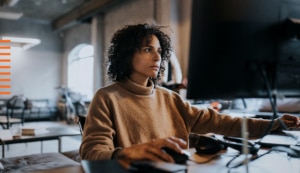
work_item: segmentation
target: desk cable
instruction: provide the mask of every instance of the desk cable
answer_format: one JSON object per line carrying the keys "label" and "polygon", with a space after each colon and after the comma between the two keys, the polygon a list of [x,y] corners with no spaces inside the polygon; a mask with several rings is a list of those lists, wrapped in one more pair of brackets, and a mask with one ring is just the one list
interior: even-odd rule
{"label": "desk cable", "polygon": [[[278,116],[277,103],[276,104],[277,97],[277,93],[274,93],[272,94],[270,83],[268,82],[268,78],[266,72],[264,68],[261,67],[259,68],[262,76],[264,80],[265,81],[267,94],[269,99],[273,114],[271,120],[271,121],[267,129],[263,135],[262,134],[261,139],[265,136],[270,133],[274,124],[275,120]],[[287,128],[286,124],[279,118],[278,117],[278,121],[282,129],[286,130]]]}
{"label": "desk cable", "polygon": [[[274,151],[279,152],[283,152],[287,153],[287,156],[291,158],[291,157],[296,158],[300,158],[300,152],[298,153],[294,151],[290,148],[281,146],[276,146],[274,147],[273,147],[269,150],[261,155],[255,154],[250,157],[249,162],[253,161],[262,157]],[[231,165],[233,161],[241,155],[242,154],[237,154],[239,155],[234,156],[231,160],[227,162],[226,166],[229,170],[230,173],[230,169],[237,168],[240,166],[244,165],[245,163],[246,162],[242,161],[236,164],[232,165]]]}
{"label": "desk cable", "polygon": [[[250,162],[255,160],[273,151],[278,151],[287,152],[289,156],[290,154],[286,151],[289,149],[284,149],[272,148],[267,152],[263,154],[259,155],[255,153],[250,153],[253,155],[249,158],[249,160],[247,155],[249,154],[248,148],[246,147],[246,143],[248,135],[246,119],[244,117],[243,119],[242,129],[242,133],[241,131],[244,140],[242,141],[243,143],[243,153],[241,153],[233,157],[226,165],[227,169],[228,167],[230,173],[230,169],[236,168],[243,165],[246,165],[247,172],[248,172],[248,168],[247,164]],[[278,117],[278,113],[276,105],[276,99],[277,93],[273,94],[272,93],[270,83],[268,82],[268,78],[266,72],[264,68],[260,67],[260,71],[262,76],[264,80],[265,81],[267,94],[273,111],[273,115],[269,124],[266,130],[263,134],[260,139],[257,143],[258,143],[262,140],[264,136],[268,135],[271,131],[274,124],[275,120],[278,120],[280,127],[285,130],[288,129],[286,125],[280,118],[276,119]],[[237,164],[231,166],[232,162],[240,156],[242,155],[243,154],[247,157]],[[260,147],[256,149],[258,149],[261,147],[259,146]]]}
{"label": "desk cable", "polygon": [[[239,163],[231,166],[231,163],[242,154],[237,154],[239,155],[234,156],[231,160],[227,162],[226,167],[230,169],[235,168],[236,168],[245,164],[244,160],[243,160]],[[258,155],[256,154],[251,156],[249,160],[249,162],[253,161],[267,154],[268,154],[274,150],[270,150],[265,153],[260,155]]]}

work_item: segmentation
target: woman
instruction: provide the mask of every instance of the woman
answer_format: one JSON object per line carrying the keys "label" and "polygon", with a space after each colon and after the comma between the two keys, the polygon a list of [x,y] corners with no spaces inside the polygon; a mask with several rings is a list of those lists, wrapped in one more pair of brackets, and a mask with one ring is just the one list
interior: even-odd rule
{"label": "woman", "polygon": [[[211,109],[205,109],[192,106],[190,103],[182,99],[179,95],[156,84],[164,70],[163,62],[169,60],[171,51],[170,38],[161,31],[162,27],[148,24],[139,24],[126,26],[115,33],[112,38],[110,47],[108,51],[108,60],[109,64],[108,75],[114,83],[98,90],[92,100],[86,120],[82,142],[80,149],[80,154],[82,159],[91,160],[99,160],[115,158],[128,160],[132,161],[137,160],[148,160],[157,161],[174,162],[171,156],[161,150],[162,147],[168,147],[180,153],[187,147],[188,136],[191,132],[200,133],[209,133],[209,132],[231,136],[240,136],[241,118],[235,118],[221,114]],[[270,121],[258,119],[248,119],[249,137],[260,137],[267,129]],[[299,118],[288,115],[281,118],[287,123],[287,126],[299,126]],[[272,129],[277,131],[280,127],[277,119]]]}

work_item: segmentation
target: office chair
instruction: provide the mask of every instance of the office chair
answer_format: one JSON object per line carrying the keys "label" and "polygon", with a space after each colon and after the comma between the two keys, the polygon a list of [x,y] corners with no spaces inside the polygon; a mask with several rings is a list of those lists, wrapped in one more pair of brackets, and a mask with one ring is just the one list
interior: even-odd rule
{"label": "office chair", "polygon": [[82,136],[83,133],[84,127],[84,125],[86,120],[86,116],[84,115],[76,115],[75,121],[78,125]]}
{"label": "office chair", "polygon": [[[23,125],[24,125],[24,118],[25,106],[25,102],[26,98],[24,96],[20,95],[17,95],[12,97],[6,101],[6,112],[5,116],[1,116],[0,119],[0,124],[1,124],[3,129],[9,129],[12,125],[13,124],[19,123]],[[18,117],[15,116],[18,115]]]}
{"label": "office chair", "polygon": [[87,110],[87,108],[84,102],[79,100],[80,101],[76,101],[73,103],[75,110],[76,115],[75,117],[75,121],[79,126],[81,134],[83,134],[83,130],[86,118]]}

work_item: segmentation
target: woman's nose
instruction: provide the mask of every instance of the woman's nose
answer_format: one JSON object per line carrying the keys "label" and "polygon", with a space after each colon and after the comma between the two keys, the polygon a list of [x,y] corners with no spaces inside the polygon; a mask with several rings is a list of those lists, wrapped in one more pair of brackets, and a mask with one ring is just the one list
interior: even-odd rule
{"label": "woman's nose", "polygon": [[154,54],[154,60],[158,61],[161,60],[161,54],[160,53],[156,51]]}

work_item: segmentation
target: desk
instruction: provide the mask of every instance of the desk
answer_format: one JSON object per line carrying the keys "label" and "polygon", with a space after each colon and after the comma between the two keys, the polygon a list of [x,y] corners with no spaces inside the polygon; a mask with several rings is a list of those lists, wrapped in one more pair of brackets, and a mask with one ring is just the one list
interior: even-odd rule
{"label": "desk", "polygon": [[29,172],[32,173],[84,173],[82,167],[80,166],[66,166],[68,167],[64,167],[52,169],[39,171]]}
{"label": "desk", "polygon": [[[280,152],[272,152],[256,160],[249,163],[249,173],[300,173],[300,159],[294,158],[288,159],[286,153]],[[193,162],[189,161],[188,164],[188,173],[201,173],[199,172],[208,173],[242,173],[246,172],[246,166],[241,166],[230,170],[226,166],[227,162],[233,158],[233,156],[237,154],[236,150],[229,149],[220,153],[218,157],[211,156],[200,156],[196,155],[194,148],[189,150],[192,154],[192,159],[196,159],[199,161],[205,161],[206,159],[211,160],[209,159],[214,158],[212,160],[206,163],[201,164],[197,164]],[[82,167],[86,173],[96,173],[102,170],[107,173],[130,173],[126,169],[122,168],[120,163],[115,160],[105,161],[90,161],[82,160]],[[260,155],[268,150],[260,150],[259,153]]]}
{"label": "desk", "polygon": [[[250,162],[248,167],[249,169],[249,173],[282,173],[280,172],[287,173],[300,173],[300,159],[294,158],[288,158],[286,153],[282,152],[272,152],[267,154],[256,160]],[[201,172],[210,173],[241,173],[246,172],[246,166],[244,165],[237,168],[233,168],[230,172],[228,168],[226,168],[226,164],[232,159],[236,152],[229,148],[226,152],[220,154],[218,158],[214,159],[208,163],[204,164],[200,164],[190,163],[188,167],[188,172],[191,173]],[[262,154],[268,151],[266,150],[260,150],[258,154]],[[245,159],[241,156],[237,161]]]}
{"label": "desk", "polygon": [[[0,145],[2,145],[2,158],[5,158],[5,145],[8,144],[13,144],[20,143],[41,141],[54,140],[58,140],[58,151],[61,152],[61,138],[65,136],[74,136],[81,135],[80,132],[80,131],[72,129],[67,127],[61,126],[55,126],[51,127],[47,127],[45,133],[37,134],[34,136],[19,136],[21,137],[17,139],[9,138],[1,139],[2,136],[1,133],[3,133],[6,131],[0,131],[0,140]],[[43,148],[41,148],[41,151],[43,151]]]}
{"label": "desk", "polygon": [[47,152],[49,153],[38,154],[34,154],[22,156],[13,157],[2,159],[0,159],[0,164],[2,165],[2,169],[0,166],[0,172],[3,173],[34,173],[84,173],[80,163],[77,162],[68,157],[67,157],[60,153],[54,152]]}

